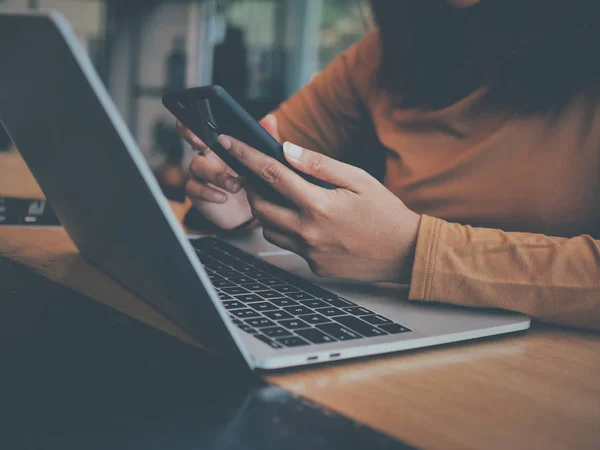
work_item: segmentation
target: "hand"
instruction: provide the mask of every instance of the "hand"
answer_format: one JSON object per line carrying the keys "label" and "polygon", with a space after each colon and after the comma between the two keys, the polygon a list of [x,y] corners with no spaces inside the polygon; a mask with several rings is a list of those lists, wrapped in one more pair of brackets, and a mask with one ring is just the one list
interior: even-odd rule
{"label": "hand", "polygon": [[312,271],[320,276],[375,282],[380,281],[408,283],[411,275],[420,216],[407,208],[399,199],[365,171],[286,142],[284,148],[287,161],[298,170],[340,187],[332,190],[324,189],[306,181],[288,168],[247,145],[228,136],[224,136],[219,139],[222,146],[286,198],[291,206],[287,207],[269,202],[250,185],[245,185],[253,214],[263,225],[264,236],[271,243],[299,254],[307,261]]}
{"label": "hand", "polygon": [[[245,191],[241,187],[236,173],[217,155],[199,138],[190,130],[185,127],[181,122],[177,121],[177,128],[180,135],[200,154],[192,159],[189,169],[191,175],[185,186],[186,193],[190,198],[193,205],[202,212],[204,216],[223,229],[231,229],[251,219],[252,215]],[[269,115],[262,119],[261,124],[269,133],[279,140],[276,120],[274,116]]]}

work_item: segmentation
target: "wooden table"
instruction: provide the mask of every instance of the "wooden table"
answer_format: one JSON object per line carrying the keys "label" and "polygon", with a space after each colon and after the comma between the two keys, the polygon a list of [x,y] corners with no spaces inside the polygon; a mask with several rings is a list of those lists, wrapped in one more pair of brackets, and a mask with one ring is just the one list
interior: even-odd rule
{"label": "wooden table", "polygon": [[[524,334],[470,342],[295,371],[269,376],[270,381],[416,446],[424,448],[557,449],[596,449],[600,447],[600,335],[538,324]],[[0,228],[0,253],[29,266],[34,270],[90,297],[184,340],[191,341],[190,337],[145,303],[84,261],[63,229]],[[17,152],[0,154],[0,196],[38,197],[43,195]],[[173,205],[180,217],[184,209],[182,205]]]}

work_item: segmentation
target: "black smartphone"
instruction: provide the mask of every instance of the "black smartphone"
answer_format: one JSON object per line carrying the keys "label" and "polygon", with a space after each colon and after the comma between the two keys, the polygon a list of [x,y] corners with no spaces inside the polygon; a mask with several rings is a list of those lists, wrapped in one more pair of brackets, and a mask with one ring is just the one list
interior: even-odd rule
{"label": "black smartphone", "polygon": [[216,85],[188,89],[178,92],[164,94],[162,99],[163,105],[178,119],[197,136],[240,176],[255,180],[259,178],[221,146],[217,139],[219,135],[223,134],[231,136],[249,145],[280,162],[308,181],[319,186],[329,189],[337,187],[298,171],[287,162],[284,155],[282,145],[267,132],[225,89]]}

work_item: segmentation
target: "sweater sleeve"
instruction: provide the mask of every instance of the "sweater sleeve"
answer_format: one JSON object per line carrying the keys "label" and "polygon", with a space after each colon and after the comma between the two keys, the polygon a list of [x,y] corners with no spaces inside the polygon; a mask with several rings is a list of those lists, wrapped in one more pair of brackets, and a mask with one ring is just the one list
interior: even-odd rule
{"label": "sweater sleeve", "polygon": [[369,109],[369,104],[375,92],[373,87],[379,64],[379,34],[375,31],[365,36],[362,40],[337,56],[323,71],[319,73],[306,85],[281,105],[274,113],[277,119],[279,131],[283,139],[365,169],[377,176],[381,175],[384,159],[384,152],[376,137]]}
{"label": "sweater sleeve", "polygon": [[420,227],[409,295],[409,300],[435,301],[466,306],[500,308],[524,313],[535,319],[562,325],[600,330],[600,242],[587,235],[570,238],[549,237],[541,234],[521,233],[466,226],[423,215]]}

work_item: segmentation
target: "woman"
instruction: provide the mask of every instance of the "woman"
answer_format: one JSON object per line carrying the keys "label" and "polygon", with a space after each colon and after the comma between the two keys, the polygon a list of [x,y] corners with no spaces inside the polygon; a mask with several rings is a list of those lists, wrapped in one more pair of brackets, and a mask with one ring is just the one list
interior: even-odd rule
{"label": "woman", "polygon": [[[196,208],[222,228],[246,227],[255,218],[262,223],[267,240],[304,256],[313,271],[321,276],[410,284],[409,300],[436,301],[468,306],[503,308],[518,311],[548,322],[600,330],[600,240],[600,204],[600,66],[594,49],[600,41],[598,17],[594,0],[461,0],[372,0],[378,29],[339,56],[330,66],[261,123],[284,144],[288,161],[300,170],[341,187],[330,192],[312,185],[244,144],[224,135],[220,143],[291,200],[290,208],[269,203],[249,186],[241,187],[240,181],[199,139],[180,126],[182,135],[203,154],[191,161],[191,177],[186,189]],[[358,166],[383,179],[382,184]]]}

